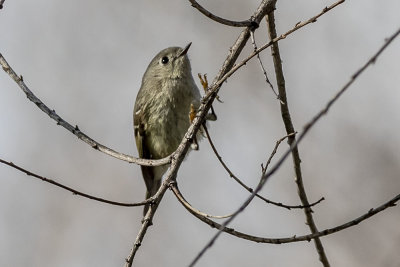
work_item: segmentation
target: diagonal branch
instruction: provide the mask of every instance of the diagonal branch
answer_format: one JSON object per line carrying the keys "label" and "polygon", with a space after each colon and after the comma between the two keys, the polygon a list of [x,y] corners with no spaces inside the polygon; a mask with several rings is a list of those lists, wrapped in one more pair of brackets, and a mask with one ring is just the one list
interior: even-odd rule
{"label": "diagonal branch", "polygon": [[[217,88],[224,82],[240,68],[242,67],[255,56],[265,49],[269,47],[274,43],[284,39],[288,36],[305,26],[311,23],[316,22],[318,18],[344,2],[346,0],[339,0],[333,4],[328,7],[325,7],[321,12],[314,16],[304,22],[299,22],[291,29],[270,41],[259,48],[239,63],[235,65],[228,59],[232,58],[237,59],[238,55],[237,53],[230,53],[224,63],[218,74],[214,80],[211,89],[207,91],[206,95],[204,96],[203,101],[207,99],[218,92]],[[239,35],[239,39],[244,38],[248,39],[250,33],[247,28]],[[237,46],[243,46],[246,44],[237,43],[230,49],[234,49],[236,52]],[[277,1],[275,0],[274,3]]]}
{"label": "diagonal branch", "polygon": [[[203,128],[210,145],[214,153],[219,161],[223,167],[227,172],[231,178],[232,178],[250,193],[251,193],[255,190],[253,188],[249,187],[234,174],[229,168],[223,160],[215,146],[208,131],[208,128],[204,125],[203,124]],[[270,200],[256,193],[256,197],[260,199],[269,204],[288,209],[288,210],[295,209],[302,209],[306,207],[302,205],[288,205]],[[288,135],[276,141],[276,143],[273,152],[267,162],[265,167],[262,168],[263,173],[265,173],[269,164],[270,163],[272,158],[275,154],[280,143],[288,137]],[[314,206],[318,204],[324,200],[324,196],[317,201],[313,203],[312,203],[307,207],[311,207]]]}
{"label": "diagonal branch", "polygon": [[[265,78],[266,83],[267,83],[277,98],[278,99],[279,99],[279,95],[278,95],[268,77],[266,70],[262,61],[259,54],[257,54],[257,58],[262,71]],[[253,46],[254,52],[256,52],[258,48],[257,47],[254,34],[254,31],[252,31],[251,34],[251,41]]]}
{"label": "diagonal branch", "polygon": [[0,52],[0,64],[5,72],[14,80],[23,91],[26,94],[27,98],[35,104],[52,119],[56,121],[58,126],[59,125],[63,127],[72,133],[76,136],[81,140],[88,144],[93,148],[106,154],[121,160],[146,166],[155,166],[164,165],[170,163],[170,157],[165,158],[157,160],[150,160],[146,159],[138,158],[118,152],[103,145],[97,142],[88,136],[80,130],[78,126],[73,127],[71,124],[61,118],[55,111],[51,109],[46,105],[37,97],[33,93],[27,86],[24,82],[22,76],[18,76],[5,59]]}
{"label": "diagonal branch", "polygon": [[[263,174],[262,178],[259,184],[252,194],[233,215],[221,225],[211,221],[211,224],[219,230],[199,253],[189,266],[193,266],[209,247],[211,247],[222,232],[222,231],[229,232],[235,231],[225,227],[241,212],[261,189],[265,183],[267,179],[277,171],[293,150],[322,116],[326,114],[329,110],[329,109],[339,98],[353,83],[365,70],[369,66],[374,63],[381,54],[393,41],[400,33],[400,27],[390,38],[386,39],[384,44],[356,73],[351,76],[351,78],[337,93],[326,105],[319,113],[312,118],[310,122],[306,124],[303,131],[295,142],[292,143],[290,147],[267,173]],[[362,216],[361,221],[385,209],[390,206],[392,206],[400,199],[400,195],[395,197],[395,198],[374,210],[372,210],[367,214]],[[277,243],[281,243],[283,240],[270,239],[270,241],[260,239],[256,239],[255,242]],[[304,240],[310,240],[324,235],[325,231],[323,231],[321,235],[317,234],[312,234],[304,237]],[[244,238],[250,236],[240,232],[240,237]],[[229,77],[229,73],[232,72],[235,67],[224,76],[223,79]],[[350,226],[346,226],[340,229],[336,226],[335,232]],[[295,237],[289,242],[301,241]],[[213,87],[210,90],[211,92],[216,89]],[[219,81],[214,84],[218,85],[220,81]],[[215,96],[211,93],[211,97]]]}
{"label": "diagonal branch", "polygon": [[153,202],[153,197],[137,203],[127,203],[114,201],[101,198],[90,195],[79,191],[67,186],[48,178],[39,175],[29,171],[19,166],[18,166],[11,162],[8,162],[2,159],[0,159],[0,163],[10,166],[22,172],[23,172],[29,176],[31,176],[56,186],[71,192],[75,195],[77,195],[93,200],[113,205],[120,206],[129,207],[140,206]]}
{"label": "diagonal branch", "polygon": [[[284,77],[278,42],[277,42],[272,45],[271,51],[273,59],[280,100],[282,101],[280,105],[281,109],[282,120],[283,120],[287,134],[295,132],[290,113],[286,93],[285,79]],[[299,151],[297,145],[294,145],[291,152],[292,156],[295,175],[295,181],[298,188],[298,192],[302,205],[309,206],[309,202],[306,193],[303,182],[301,167],[301,161]],[[315,238],[314,241],[321,263],[326,267],[330,266],[330,265],[320,238]],[[269,36],[271,40],[275,39],[277,36],[275,23],[274,12],[272,12],[267,15],[267,20]],[[304,209],[307,224],[314,235],[318,230],[312,215],[312,209],[308,207]],[[289,146],[295,143],[296,137],[293,135],[288,137],[288,142]]]}

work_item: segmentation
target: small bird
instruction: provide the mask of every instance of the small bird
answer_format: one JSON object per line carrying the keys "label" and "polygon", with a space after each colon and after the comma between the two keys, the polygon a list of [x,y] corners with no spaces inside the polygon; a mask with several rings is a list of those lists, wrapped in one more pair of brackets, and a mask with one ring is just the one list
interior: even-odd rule
{"label": "small bird", "polygon": [[[141,87],[136,98],[133,117],[134,121],[134,131],[137,149],[140,158],[151,159],[160,159],[170,155],[175,151],[182,140],[190,125],[193,111],[199,109],[201,96],[199,90],[194,81],[191,71],[191,66],[187,54],[191,44],[190,42],[185,48],[175,47],[170,47],[161,51],[153,58],[143,76]],[[158,190],[161,185],[162,177],[169,167],[167,164],[163,166],[141,166],[142,174],[147,188],[146,199],[154,195]],[[150,204],[147,204],[144,209],[144,215],[146,214]]]}

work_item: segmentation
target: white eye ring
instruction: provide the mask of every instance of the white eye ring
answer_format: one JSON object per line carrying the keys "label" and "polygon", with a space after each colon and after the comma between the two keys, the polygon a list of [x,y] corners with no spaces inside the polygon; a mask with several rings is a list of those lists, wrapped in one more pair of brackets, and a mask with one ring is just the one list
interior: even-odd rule
{"label": "white eye ring", "polygon": [[169,58],[166,56],[165,56],[161,58],[160,61],[161,64],[165,65],[169,62]]}

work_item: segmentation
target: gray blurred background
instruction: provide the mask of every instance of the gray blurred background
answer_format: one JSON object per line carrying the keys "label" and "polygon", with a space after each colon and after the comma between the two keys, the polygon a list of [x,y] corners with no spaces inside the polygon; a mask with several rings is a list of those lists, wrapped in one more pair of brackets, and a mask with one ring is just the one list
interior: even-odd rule
{"label": "gray blurred background", "polygon": [[[163,1],[27,0],[15,1],[7,0],[0,14],[0,51],[38,97],[65,119],[99,142],[121,152],[137,155],[133,137],[132,108],[147,64],[158,51],[169,46],[183,46],[193,41],[189,54],[194,74],[206,72],[212,81],[241,29],[217,25],[191,7],[188,1]],[[313,209],[318,229],[330,228],[359,216],[400,192],[400,140],[398,136],[400,121],[400,40],[396,40],[370,69],[365,72],[309,134],[300,147],[305,186],[311,202],[323,196],[327,199]],[[91,201],[31,178],[5,165],[0,165],[0,266],[122,266],[140,227],[142,208],[123,208]],[[346,2],[311,25],[295,33],[280,43],[292,118],[298,131],[382,44],[384,40],[400,26],[400,0],[355,0]],[[91,194],[119,201],[134,202],[143,200],[145,189],[138,166],[117,160],[94,150],[51,120],[31,102],[5,73],[0,71],[0,157],[40,174]],[[233,171],[252,187],[257,184],[261,171],[260,164],[266,161],[276,141],[285,134],[278,103],[264,79],[257,61],[253,60],[225,83],[220,93],[224,103],[214,104],[219,120],[211,125],[210,131],[221,154]],[[191,216],[168,190],[135,259],[135,266],[186,266],[216,231]],[[391,208],[357,226],[323,238],[323,243],[332,266],[400,266],[400,213],[398,208]],[[218,215],[233,212],[249,194],[230,179],[218,163],[207,142],[203,141],[199,152],[192,152],[180,170],[178,180],[182,192],[195,207],[205,212]],[[196,266],[320,266],[313,243],[302,242],[283,245],[258,244],[223,234]],[[288,211],[256,200],[230,225],[236,229],[251,234],[268,237],[284,237],[309,233],[302,210]],[[309,18],[334,1],[319,0],[278,1],[276,14],[278,34],[285,32],[299,21]],[[290,204],[299,204],[290,158],[277,174],[269,180],[261,193],[269,199]],[[209,1],[200,2],[216,14],[231,19],[248,19],[260,1]],[[264,22],[255,34],[259,46],[268,41]],[[261,55],[273,82],[273,70],[270,53],[268,49]],[[250,42],[241,57],[245,57],[251,50]],[[277,154],[282,154],[287,145],[283,144]]]}

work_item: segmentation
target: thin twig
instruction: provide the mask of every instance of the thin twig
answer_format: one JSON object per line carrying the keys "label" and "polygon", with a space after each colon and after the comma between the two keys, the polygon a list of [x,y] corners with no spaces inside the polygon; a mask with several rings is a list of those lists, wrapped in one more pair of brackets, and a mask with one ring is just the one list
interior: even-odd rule
{"label": "thin twig", "polygon": [[[271,49],[275,70],[276,77],[280,99],[285,103],[280,105],[282,118],[287,134],[295,132],[290,113],[288,102],[286,95],[286,90],[285,81],[279,49],[279,45],[277,42],[272,45]],[[306,206],[310,205],[308,199],[305,189],[302,175],[300,154],[297,146],[293,146],[292,153],[293,164],[295,175],[295,179],[298,189],[298,194],[301,201],[302,205]],[[329,267],[330,265],[320,238],[315,238],[314,241],[319,258],[324,267]],[[269,37],[272,40],[277,37],[275,23],[274,12],[272,12],[267,15],[266,19],[268,26]],[[318,229],[314,221],[311,208],[305,208],[304,211],[306,218],[307,224],[313,234],[318,232]],[[296,137],[293,135],[288,138],[289,146],[296,141]]]}
{"label": "thin twig", "polygon": [[[208,131],[208,128],[204,125],[203,124],[204,131],[211,147],[218,160],[229,175],[233,179],[250,193],[251,193],[255,190],[253,188],[249,187],[236,176],[230,169],[223,160],[221,156],[216,148]],[[288,205],[270,200],[258,194],[255,196],[269,204],[272,204],[279,207],[285,208],[289,210],[294,209],[301,209],[305,208],[304,206],[300,205]],[[271,161],[271,160],[273,156],[276,152],[278,147],[282,141],[286,139],[288,135],[284,137],[283,137],[276,142],[273,152],[267,162],[265,167],[263,167],[263,172],[264,174],[267,169],[267,167]],[[309,207],[311,207],[318,204],[325,199],[322,197],[317,201],[313,203],[311,203]]]}
{"label": "thin twig", "polygon": [[[279,95],[278,95],[269,79],[265,68],[259,54],[257,54],[257,58],[259,62],[260,67],[263,72],[266,82],[270,87],[273,92],[277,98],[278,99],[279,99]],[[251,30],[250,34],[253,47],[254,51],[255,52],[256,52],[258,48],[257,47],[255,39],[254,32],[252,31]]]}
{"label": "thin twig", "polygon": [[225,19],[217,16],[208,11],[194,0],[189,0],[189,1],[193,7],[209,18],[219,23],[230,26],[237,27],[248,27],[253,26],[251,27],[258,28],[258,24],[251,20],[239,21],[234,21]]}
{"label": "thin twig", "polygon": [[[303,131],[295,142],[292,143],[290,147],[281,157],[268,172],[263,175],[259,184],[252,194],[238,209],[234,214],[221,225],[211,221],[210,225],[220,230],[211,238],[211,239],[199,253],[191,263],[190,266],[193,266],[204,253],[207,249],[211,247],[222,232],[232,233],[234,230],[226,227],[249,203],[263,186],[268,178],[276,172],[291,153],[294,148],[295,148],[308,132],[323,115],[327,113],[329,109],[336,101],[349,87],[362,72],[370,65],[376,61],[378,57],[385,49],[400,33],[400,29],[391,36],[391,37],[385,40],[385,44],[380,48],[376,54],[372,57],[353,75],[352,75],[350,80],[328,103],[310,122],[306,124]],[[258,242],[275,243],[282,243],[282,239],[264,239],[259,239],[252,236],[236,232],[237,236]],[[321,231],[321,235],[317,234],[311,234],[303,237],[308,237],[305,239],[299,240],[295,237],[291,239],[291,242],[306,240],[310,241],[310,240],[324,235],[325,231]],[[400,194],[384,205],[390,205],[383,208],[379,207],[378,212],[385,209],[399,200]],[[370,217],[377,213],[372,210],[372,215],[367,214],[362,216]],[[212,87],[211,90],[214,90],[219,87]],[[215,86],[218,86],[219,82],[215,82]],[[225,78],[228,75],[224,75]],[[349,227],[348,226],[342,229]]]}
{"label": "thin twig", "polygon": [[61,188],[73,193],[73,195],[77,195],[93,200],[109,204],[118,206],[131,207],[140,206],[153,202],[153,197],[137,203],[128,203],[120,202],[109,200],[102,198],[93,196],[79,191],[67,186],[48,178],[39,175],[34,173],[14,164],[15,163],[4,161],[6,160],[0,159],[0,163],[2,163],[9,166],[14,168],[28,175],[36,178]]}
{"label": "thin twig", "polygon": [[140,165],[151,166],[155,166],[164,165],[170,163],[170,156],[162,159],[157,160],[153,160],[138,158],[118,152],[103,145],[97,142],[88,136],[80,130],[78,126],[73,126],[69,123],[61,118],[55,111],[51,109],[46,105],[37,97],[33,93],[27,86],[24,82],[22,76],[18,76],[8,63],[0,52],[0,64],[5,72],[14,80],[23,91],[26,94],[27,98],[35,104],[52,119],[56,121],[58,126],[59,125],[63,127],[72,133],[76,136],[81,140],[88,144],[93,148],[106,154],[121,160]]}
{"label": "thin twig", "polygon": [[[301,28],[311,23],[316,22],[317,18],[318,18],[339,5],[346,1],[345,0],[341,0],[336,2],[330,6],[325,8],[318,14],[312,17],[303,23],[299,22],[294,27],[278,37],[265,44],[247,57],[239,63],[235,65],[230,61],[225,61],[223,66],[214,80],[212,85],[210,89],[207,94],[203,98],[203,103],[211,96],[218,93],[219,88],[222,84],[224,82],[240,68],[242,67],[255,56],[264,50],[269,47],[274,43],[279,41],[285,38]],[[244,38],[249,39],[250,31],[246,28],[241,34],[239,38]],[[228,55],[236,60],[239,54],[233,54]],[[236,45],[244,46],[245,45],[240,43]],[[236,48],[235,46],[230,49]]]}
{"label": "thin twig", "polygon": [[217,229],[226,233],[237,237],[243,239],[259,243],[278,244],[290,243],[297,242],[305,241],[309,242],[313,239],[333,234],[346,229],[353,226],[357,225],[367,219],[379,213],[388,208],[396,206],[396,203],[400,201],[400,193],[390,200],[375,208],[371,208],[369,211],[358,217],[352,220],[332,228],[328,228],[324,230],[318,232],[314,234],[300,235],[295,234],[288,237],[279,238],[275,238],[261,237],[247,234],[233,229],[225,226],[205,217],[201,216],[199,214],[193,213],[189,208],[188,211],[199,219],[207,224],[211,227]]}
{"label": "thin twig", "polygon": [[195,208],[185,199],[180,191],[176,182],[172,182],[170,185],[171,190],[172,190],[180,203],[187,209],[192,210],[190,211],[200,216],[202,216],[208,218],[220,219],[224,219],[228,218],[232,216],[232,214],[226,215],[214,216],[216,215],[210,215],[200,211]]}

